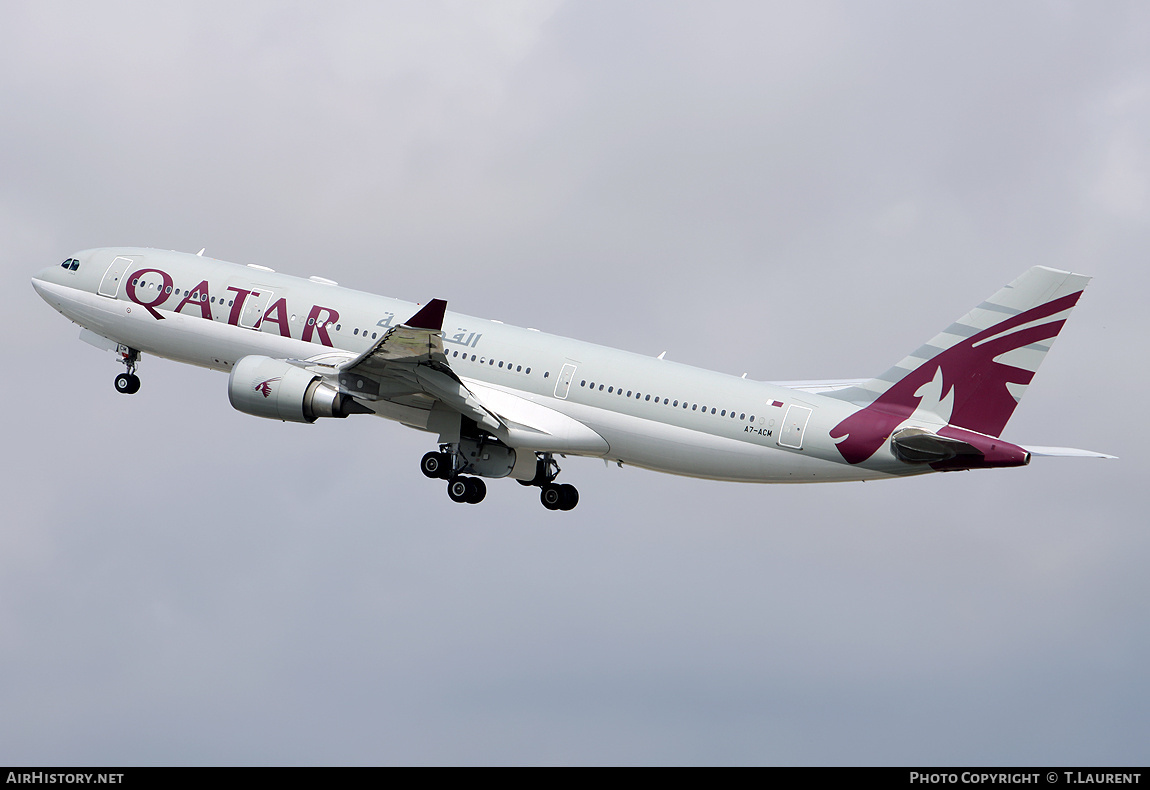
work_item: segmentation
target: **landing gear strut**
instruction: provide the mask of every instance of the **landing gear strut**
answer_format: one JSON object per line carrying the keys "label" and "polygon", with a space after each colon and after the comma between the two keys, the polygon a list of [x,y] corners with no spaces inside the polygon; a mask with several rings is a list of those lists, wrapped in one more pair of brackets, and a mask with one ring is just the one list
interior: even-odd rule
{"label": "landing gear strut", "polygon": [[119,375],[115,378],[115,387],[117,391],[123,394],[134,394],[140,389],[141,383],[139,378],[135,373],[139,359],[139,351],[134,349],[129,349],[123,356],[122,360],[128,370],[124,373]]}
{"label": "landing gear strut", "polygon": [[537,461],[536,474],[530,481],[518,481],[524,486],[537,486],[541,488],[540,499],[543,506],[549,510],[571,510],[578,504],[579,496],[577,489],[571,484],[558,484],[554,482],[560,470],[551,453],[541,453]]}

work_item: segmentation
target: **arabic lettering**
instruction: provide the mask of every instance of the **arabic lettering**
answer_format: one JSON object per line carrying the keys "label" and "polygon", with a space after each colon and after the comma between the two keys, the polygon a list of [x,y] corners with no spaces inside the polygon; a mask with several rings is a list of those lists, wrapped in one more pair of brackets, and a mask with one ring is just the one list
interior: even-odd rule
{"label": "arabic lettering", "polygon": [[457,332],[449,337],[445,336],[444,343],[450,343],[467,347],[475,348],[479,340],[482,336],[482,333],[471,332],[469,335],[466,329],[459,328]]}

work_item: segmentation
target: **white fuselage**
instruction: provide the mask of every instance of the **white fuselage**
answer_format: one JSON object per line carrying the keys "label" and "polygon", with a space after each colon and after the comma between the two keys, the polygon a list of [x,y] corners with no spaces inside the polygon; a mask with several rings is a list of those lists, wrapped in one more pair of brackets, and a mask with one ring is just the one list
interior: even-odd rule
{"label": "white fuselage", "polygon": [[[448,311],[443,321],[443,346],[450,368],[483,403],[506,403],[508,412],[572,421],[581,428],[551,442],[527,430],[512,434],[521,449],[593,456],[680,475],[723,480],[784,483],[873,479],[932,471],[928,467],[906,465],[883,451],[861,464],[845,464],[828,431],[858,408],[849,403],[768,383],[754,381]],[[420,305],[340,287],[319,278],[304,279],[189,254],[140,248],[112,248],[78,252],[76,271],[51,266],[32,280],[39,294],[65,316],[101,337],[146,353],[225,372],[248,354],[295,360],[350,360],[368,349],[390,328],[403,323],[419,310]],[[430,431],[429,410],[383,400],[366,403],[375,413]]]}

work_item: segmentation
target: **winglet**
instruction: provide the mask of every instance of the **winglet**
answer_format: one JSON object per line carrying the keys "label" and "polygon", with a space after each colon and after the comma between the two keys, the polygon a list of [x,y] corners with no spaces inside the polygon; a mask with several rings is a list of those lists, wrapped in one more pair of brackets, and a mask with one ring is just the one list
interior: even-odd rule
{"label": "winglet", "polygon": [[441,331],[447,302],[440,299],[433,299],[417,312],[405,325],[412,328],[436,331]]}

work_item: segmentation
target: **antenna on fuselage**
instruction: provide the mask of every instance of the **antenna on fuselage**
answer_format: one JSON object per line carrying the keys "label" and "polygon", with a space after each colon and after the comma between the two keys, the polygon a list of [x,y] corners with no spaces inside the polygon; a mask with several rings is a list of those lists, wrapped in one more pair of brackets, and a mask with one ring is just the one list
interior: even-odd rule
{"label": "antenna on fuselage", "polygon": [[664,359],[665,355],[668,352],[664,351],[658,355],[657,359],[662,360]]}
{"label": "antenna on fuselage", "polygon": [[206,250],[206,248],[202,248],[197,254],[197,256],[202,257],[204,253]]}

